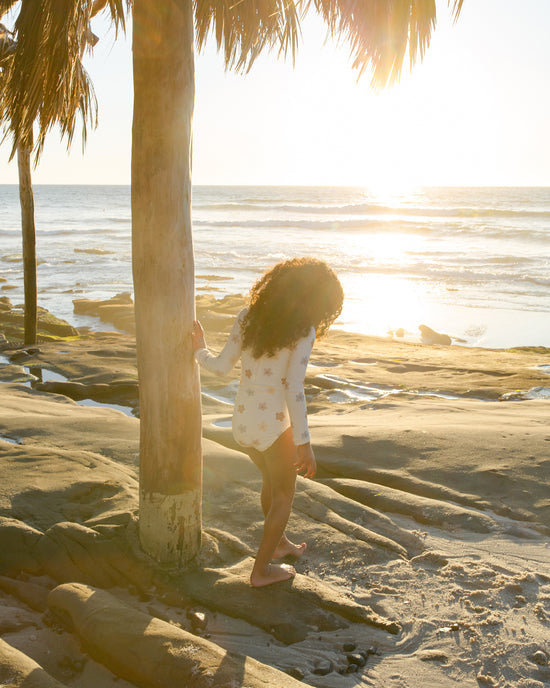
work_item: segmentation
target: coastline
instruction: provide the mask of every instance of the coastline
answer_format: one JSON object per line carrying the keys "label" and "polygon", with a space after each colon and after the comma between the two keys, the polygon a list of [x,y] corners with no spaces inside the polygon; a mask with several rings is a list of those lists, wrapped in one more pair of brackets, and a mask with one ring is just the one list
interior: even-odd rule
{"label": "coastline", "polygon": [[[202,373],[204,444],[204,532],[202,558],[195,572],[173,579],[159,574],[130,547],[135,538],[139,420],[108,407],[109,403],[136,409],[137,383],[134,336],[120,332],[96,332],[40,343],[36,353],[5,349],[2,355],[16,358],[0,368],[0,459],[4,481],[0,496],[0,586],[2,639],[24,656],[10,654],[0,644],[0,673],[7,666],[22,676],[33,661],[62,686],[132,687],[139,684],[123,646],[114,662],[107,646],[123,633],[142,648],[143,660],[159,661],[150,648],[141,623],[157,624],[159,637],[181,649],[195,643],[200,661],[221,662],[216,648],[245,655],[279,671],[273,685],[313,685],[323,687],[423,685],[440,688],[485,686],[541,688],[550,680],[549,467],[548,399],[528,397],[532,390],[549,388],[550,350],[539,348],[504,350],[418,344],[335,331],[315,345],[305,381],[311,432],[320,470],[316,481],[299,480],[289,533],[308,541],[308,553],[298,564],[295,584],[278,586],[262,596],[244,583],[262,524],[255,467],[235,446],[228,423],[237,374],[221,379]],[[218,351],[243,298],[201,295],[196,306],[211,348]],[[127,625],[92,640],[79,614],[88,607],[88,589],[74,584],[93,585],[104,607],[128,604],[143,615],[137,618],[121,607]],[[81,301],[77,307],[121,328],[131,328],[131,303],[126,297],[106,302]],[[39,367],[57,375],[26,385]],[[73,617],[72,629],[52,620],[53,612]],[[88,407],[71,398],[93,398],[103,407]]]}
{"label": "coastline", "polygon": [[[407,340],[418,338],[421,323],[475,347],[550,346],[550,331],[547,325],[550,302],[548,243],[550,228],[550,190],[542,188],[425,188],[389,196],[359,188],[196,187],[193,196],[193,238],[195,251],[197,291],[223,296],[246,292],[263,271],[282,259],[311,254],[328,261],[340,277],[346,294],[345,308],[337,328],[378,336],[403,330]],[[36,209],[39,304],[74,325],[98,327],[96,319],[73,315],[72,299],[83,297],[108,299],[123,291],[132,292],[130,195],[127,187],[46,186],[37,188]],[[16,187],[0,190],[5,209],[0,237],[3,247],[0,291],[19,304],[23,299],[23,281],[19,200]]]}

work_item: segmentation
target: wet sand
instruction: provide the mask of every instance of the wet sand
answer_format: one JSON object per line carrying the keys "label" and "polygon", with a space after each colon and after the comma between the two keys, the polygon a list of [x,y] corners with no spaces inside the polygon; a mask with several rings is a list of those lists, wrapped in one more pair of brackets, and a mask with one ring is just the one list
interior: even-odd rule
{"label": "wet sand", "polygon": [[[550,440],[548,399],[550,351],[541,349],[492,350],[416,344],[333,331],[315,346],[306,379],[310,425],[319,471],[315,481],[299,478],[289,533],[309,545],[294,581],[255,591],[246,584],[262,525],[257,470],[233,441],[229,424],[238,371],[226,379],[202,373],[204,426],[204,535],[200,561],[188,572],[175,574],[155,567],[139,550],[136,537],[138,436],[139,431],[135,345],[131,329],[131,304],[124,298],[104,304],[77,303],[127,332],[98,333],[40,344],[38,353],[4,350],[0,389],[0,683],[9,686],[124,687],[139,686],[294,686],[412,688],[488,686],[542,688],[550,682]],[[202,294],[197,305],[211,349],[218,350],[243,300],[237,296],[218,300]],[[85,406],[91,396],[98,406]]]}

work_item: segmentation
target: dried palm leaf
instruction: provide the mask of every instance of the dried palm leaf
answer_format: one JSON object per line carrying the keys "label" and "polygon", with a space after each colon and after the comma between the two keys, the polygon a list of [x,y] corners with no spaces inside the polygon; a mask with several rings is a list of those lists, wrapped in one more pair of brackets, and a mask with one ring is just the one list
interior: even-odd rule
{"label": "dried palm leaf", "polygon": [[[332,36],[348,45],[351,51],[353,67],[361,74],[368,69],[372,74],[372,83],[376,88],[397,81],[407,56],[410,67],[423,58],[436,22],[436,0],[297,0],[195,0],[195,14],[197,45],[202,49],[210,33],[214,35],[219,50],[223,51],[226,67],[247,71],[264,48],[278,48],[279,54],[295,56],[300,34],[300,19],[312,9],[322,16]],[[449,0],[455,19],[460,12],[463,0]]]}
{"label": "dried palm leaf", "polygon": [[0,0],[0,17],[3,17],[18,1],[19,0]]}
{"label": "dried palm leaf", "polygon": [[2,24],[0,24],[0,69],[2,69],[4,61],[11,55],[13,54],[16,48],[16,43],[13,38],[13,34]]}
{"label": "dried palm leaf", "polygon": [[126,26],[125,15],[126,11],[130,12],[132,5],[132,0],[93,0],[90,14],[91,18],[95,16],[107,7],[108,7],[116,32],[118,32],[120,27],[125,32]]}
{"label": "dried palm leaf", "polygon": [[[11,135],[13,141],[12,158],[19,145],[28,146],[33,139],[33,128],[37,129],[34,146],[35,163],[42,152],[46,136],[53,126],[58,124],[69,148],[80,120],[82,129],[82,145],[85,145],[89,126],[95,126],[97,121],[97,103],[92,84],[82,64],[83,53],[90,45],[89,23],[94,5],[98,11],[107,5],[116,26],[124,29],[124,11],[132,4],[127,0],[108,0],[100,7],[91,0],[22,0],[14,27],[15,48],[3,59],[0,83],[0,118],[7,135]],[[8,0],[0,0],[0,10],[9,6]]]}
{"label": "dried palm leaf", "polygon": [[213,33],[219,50],[223,51],[226,66],[241,71],[247,71],[263,49],[278,47],[279,54],[285,55],[289,52],[294,59],[300,32],[300,3],[286,0],[195,0],[195,18],[196,38],[199,49],[204,46],[209,35]]}

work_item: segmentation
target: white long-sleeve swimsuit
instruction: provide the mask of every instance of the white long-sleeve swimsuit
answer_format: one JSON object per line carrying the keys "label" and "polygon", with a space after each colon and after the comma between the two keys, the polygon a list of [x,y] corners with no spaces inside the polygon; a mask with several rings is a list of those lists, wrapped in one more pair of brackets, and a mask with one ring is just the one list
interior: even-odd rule
{"label": "white long-sleeve swimsuit", "polygon": [[242,322],[246,312],[246,308],[237,317],[225,346],[218,356],[213,355],[205,348],[195,351],[196,360],[203,366],[218,375],[227,375],[240,357],[242,370],[233,413],[233,434],[240,446],[257,448],[260,452],[267,450],[288,427],[292,428],[293,439],[296,446],[310,442],[304,386],[305,373],[315,338],[315,331],[313,327],[308,335],[302,338],[292,347],[278,350],[272,357],[265,355],[255,359],[250,350],[242,348]]}

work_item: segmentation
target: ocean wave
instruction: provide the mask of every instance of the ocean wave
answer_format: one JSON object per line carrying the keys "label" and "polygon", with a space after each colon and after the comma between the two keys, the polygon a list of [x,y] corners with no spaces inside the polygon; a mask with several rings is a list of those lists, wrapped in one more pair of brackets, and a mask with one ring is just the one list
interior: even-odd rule
{"label": "ocean wave", "polygon": [[89,223],[104,223],[123,224],[131,226],[131,217],[124,218],[118,217],[111,217],[101,216],[97,218],[91,218],[86,221]]}
{"label": "ocean wave", "polygon": [[306,229],[333,230],[341,228],[362,230],[367,227],[367,223],[363,220],[301,220],[279,219],[221,220],[199,219],[195,219],[192,224],[197,227],[216,228],[221,228],[225,227],[230,228],[287,229]]}
{"label": "ocean wave", "polygon": [[408,206],[404,205],[384,205],[373,203],[330,204],[283,203],[264,201],[257,199],[242,199],[232,202],[205,202],[193,203],[193,210],[210,211],[227,210],[233,212],[268,210],[276,212],[333,215],[391,215],[421,217],[438,217],[477,218],[500,217],[539,219],[550,221],[550,210],[467,206],[449,207],[431,207],[427,205]]}
{"label": "ocean wave", "polygon": [[193,203],[193,210],[210,211],[221,211],[225,210],[235,212],[266,210],[276,212],[292,212],[310,214],[359,214],[385,212],[398,213],[400,209],[397,207],[393,209],[384,207],[374,204],[348,204],[344,205],[338,204],[330,205],[299,203],[284,203],[254,200],[248,202],[244,201],[216,203]]}
{"label": "ocean wave", "polygon": [[[422,253],[417,253],[409,263],[397,262],[380,263],[366,256],[356,257],[332,252],[329,246],[326,257],[339,274],[375,277],[385,276],[431,283],[449,288],[461,289],[481,284],[483,289],[496,289],[499,293],[518,294],[533,293],[536,287],[542,287],[546,297],[550,296],[547,291],[550,287],[547,264],[529,258],[517,259],[517,264],[505,260],[501,263],[492,262],[491,257],[476,259],[464,254],[459,255],[450,253],[440,255],[437,261],[423,260]],[[237,275],[260,271],[266,267],[290,256],[284,253],[270,252],[261,252],[257,246],[249,246],[240,250],[225,251],[223,246],[211,247],[206,244],[199,251],[201,269],[214,267],[225,270],[230,269],[232,274]],[[252,265],[256,266],[256,270],[250,269]]]}
{"label": "ocean wave", "polygon": [[419,259],[424,261],[427,259],[438,262],[452,261],[453,264],[459,263],[463,263],[483,265],[485,264],[518,267],[535,266],[542,265],[546,268],[548,261],[538,256],[487,255],[472,255],[469,253],[459,252],[455,246],[452,250],[442,251],[432,251],[428,250],[420,251],[411,250],[405,251],[405,255],[415,259]]}
{"label": "ocean wave", "polygon": [[80,228],[37,229],[37,237],[43,236],[46,237],[48,242],[55,241],[56,237],[60,239],[65,243],[72,242],[79,244],[86,241],[86,237],[89,237],[96,241],[100,238],[104,240],[105,245],[118,245],[119,243],[130,245],[131,241],[131,233],[126,231],[122,232],[118,229],[100,228]]}
{"label": "ocean wave", "polygon": [[[505,283],[509,294],[513,285],[527,285],[531,284],[550,288],[550,279],[541,275],[525,274],[518,275],[505,271],[500,272],[495,270],[463,267],[451,267],[420,264],[405,266],[398,264],[384,266],[372,264],[360,266],[354,265],[351,271],[358,274],[398,276],[405,279],[410,278],[427,280],[434,283],[451,285],[473,285],[483,283]],[[337,268],[342,272],[347,271],[344,264]],[[518,293],[525,293],[523,287]]]}
{"label": "ocean wave", "polygon": [[359,218],[347,219],[278,219],[274,218],[264,219],[229,219],[225,220],[205,219],[196,219],[192,222],[194,227],[215,230],[224,228],[231,229],[247,229],[268,230],[274,229],[291,230],[337,231],[351,233],[400,233],[433,236],[452,237],[459,235],[467,235],[487,237],[517,238],[523,241],[550,241],[550,233],[549,229],[505,227],[484,225],[480,226],[465,224],[461,221],[455,224],[447,222],[426,224],[417,221],[398,218],[380,220]]}

